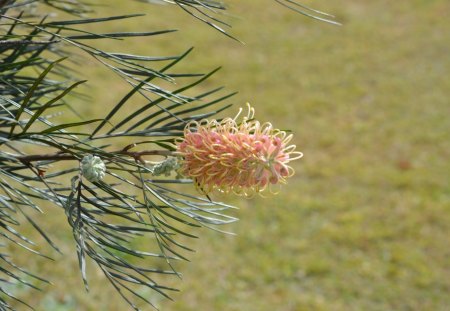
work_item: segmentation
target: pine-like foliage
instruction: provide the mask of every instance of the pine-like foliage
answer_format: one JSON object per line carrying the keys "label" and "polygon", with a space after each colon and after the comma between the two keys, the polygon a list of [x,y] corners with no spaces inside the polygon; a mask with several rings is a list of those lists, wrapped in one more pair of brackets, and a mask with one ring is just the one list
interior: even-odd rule
{"label": "pine-like foliage", "polygon": [[[15,244],[36,255],[47,256],[35,250],[35,244],[21,233],[21,221],[26,220],[58,252],[58,248],[47,233],[48,228],[36,222],[30,214],[37,211],[42,213],[51,205],[60,207],[66,213],[68,225],[72,228],[82,277],[87,289],[88,279],[86,268],[88,262],[97,266],[120,295],[137,311],[136,300],[142,300],[151,305],[151,301],[139,294],[138,286],[148,287],[166,297],[172,289],[159,283],[160,275],[178,274],[172,266],[173,261],[186,259],[183,252],[191,249],[177,240],[180,235],[194,237],[186,227],[213,227],[237,220],[224,213],[232,206],[211,200],[205,195],[193,196],[182,187],[192,187],[192,181],[174,176],[158,176],[154,162],[172,156],[175,138],[183,135],[183,129],[188,122],[209,117],[229,106],[225,103],[234,93],[224,93],[220,87],[195,95],[195,87],[210,77],[216,70],[206,74],[182,73],[176,72],[176,64],[184,60],[191,50],[177,56],[158,57],[129,54],[125,51],[111,52],[98,49],[93,43],[98,39],[112,39],[141,36],[151,37],[168,33],[173,30],[142,32],[91,33],[82,29],[86,24],[129,19],[139,15],[127,15],[92,18],[89,6],[74,0],[0,0],[0,310],[12,310],[11,300],[19,300],[7,290],[10,283],[20,283],[36,289],[46,279],[15,264],[12,255],[8,253],[8,245]],[[130,91],[101,118],[54,124],[54,116],[64,109],[70,109],[70,96],[83,96],[74,89],[85,82],[82,76],[71,69],[79,56],[94,58],[130,84]],[[162,0],[143,2],[173,4],[228,36],[227,24],[220,20],[218,12],[226,8],[221,1],[207,0]],[[106,175],[102,180],[83,177],[82,160],[89,155],[100,157],[106,166]],[[274,1],[316,19],[326,20],[328,16],[289,0]],[[154,244],[145,249],[136,249],[133,240],[150,235]],[[160,259],[169,267],[166,271],[148,265]],[[137,108],[129,103],[138,97],[145,98],[146,104]],[[60,20],[51,16],[50,12],[73,17]],[[174,81],[181,78],[188,83],[175,87]]]}

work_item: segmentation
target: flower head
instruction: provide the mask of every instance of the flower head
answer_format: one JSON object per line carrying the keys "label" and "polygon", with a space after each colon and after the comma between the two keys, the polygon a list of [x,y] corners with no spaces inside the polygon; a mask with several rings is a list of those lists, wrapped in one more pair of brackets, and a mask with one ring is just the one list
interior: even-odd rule
{"label": "flower head", "polygon": [[84,156],[81,162],[81,169],[83,176],[87,179],[92,182],[97,182],[105,177],[106,167],[104,163],[98,156],[94,156],[90,154],[85,156]]}
{"label": "flower head", "polygon": [[206,193],[217,189],[224,192],[232,192],[239,194],[248,195],[262,191],[270,185],[285,183],[286,179],[294,174],[294,170],[287,164],[291,161],[302,157],[302,153],[295,151],[296,145],[288,145],[293,135],[277,129],[269,123],[262,124],[254,119],[254,109],[248,104],[249,111],[246,117],[240,122],[237,121],[242,109],[235,118],[226,118],[221,121],[213,120],[192,121],[185,127],[183,139],[177,142],[177,152],[183,159],[180,170],[182,175],[195,179],[199,189]]}

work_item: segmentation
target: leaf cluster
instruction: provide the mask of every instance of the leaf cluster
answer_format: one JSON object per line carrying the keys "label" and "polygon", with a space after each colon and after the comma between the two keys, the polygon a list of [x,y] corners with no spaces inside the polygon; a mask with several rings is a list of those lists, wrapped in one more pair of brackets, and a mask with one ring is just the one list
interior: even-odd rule
{"label": "leaf cluster", "polygon": [[[176,65],[188,56],[192,49],[175,56],[156,56],[136,55],[121,51],[106,51],[96,47],[95,42],[100,39],[121,40],[131,37],[152,37],[167,34],[175,30],[160,30],[137,32],[96,33],[85,30],[86,24],[121,21],[140,16],[140,14],[93,18],[85,17],[92,9],[80,1],[49,0],[37,1],[0,0],[0,239],[7,244],[0,244],[0,310],[12,310],[11,299],[26,304],[7,289],[10,283],[19,283],[34,288],[47,281],[15,264],[8,245],[14,244],[40,256],[49,257],[36,249],[36,244],[21,232],[22,220],[27,221],[55,250],[59,251],[46,229],[36,222],[33,215],[58,206],[63,211],[72,230],[84,285],[88,288],[87,266],[89,262],[98,267],[116,290],[135,310],[139,310],[137,299],[152,305],[148,298],[139,293],[138,287],[147,287],[168,298],[169,292],[175,290],[160,283],[160,275],[179,275],[171,262],[179,260],[188,260],[185,253],[193,250],[179,241],[180,236],[196,238],[190,228],[204,226],[212,228],[235,221],[226,211],[233,207],[201,195],[194,195],[184,188],[193,182],[173,176],[159,177],[152,174],[152,163],[173,154],[175,140],[182,135],[186,123],[211,117],[229,106],[226,101],[236,93],[223,93],[222,86],[198,93],[197,87],[213,75],[218,69],[205,74],[176,72]],[[70,104],[72,97],[84,95],[76,90],[87,81],[74,79],[80,75],[72,69],[77,65],[77,56],[94,58],[130,85],[130,91],[101,118],[66,122],[55,121],[63,110],[77,111]],[[223,33],[230,36],[219,24],[227,25],[216,16],[225,8],[222,2],[211,0],[162,0],[180,8]],[[82,175],[79,165],[84,156],[91,154],[100,157],[107,166],[107,176],[103,181],[91,182]],[[276,1],[302,12],[320,13],[290,1]],[[71,18],[57,20],[48,14],[50,9],[70,14]],[[147,249],[136,249],[135,241],[145,237],[152,241]],[[138,99],[146,103],[137,107],[132,103]],[[176,85],[175,80],[185,82]]]}

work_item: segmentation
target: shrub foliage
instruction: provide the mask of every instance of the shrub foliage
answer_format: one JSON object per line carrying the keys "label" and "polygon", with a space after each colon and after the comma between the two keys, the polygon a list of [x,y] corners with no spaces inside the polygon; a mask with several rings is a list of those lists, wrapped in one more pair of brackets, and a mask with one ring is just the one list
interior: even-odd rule
{"label": "shrub foliage", "polygon": [[[131,307],[138,310],[135,300],[142,300],[151,305],[151,301],[139,293],[138,287],[147,287],[168,298],[173,289],[160,284],[161,275],[179,274],[172,265],[173,261],[186,259],[185,254],[191,248],[179,242],[179,236],[196,237],[188,227],[214,227],[237,220],[225,213],[233,206],[211,200],[207,195],[192,195],[186,187],[192,188],[192,181],[172,175],[162,176],[155,175],[154,162],[173,154],[175,138],[182,136],[186,123],[209,117],[228,107],[227,100],[235,93],[226,93],[220,86],[200,93],[195,88],[218,70],[205,74],[177,72],[176,65],[190,53],[191,49],[180,55],[159,57],[107,51],[95,47],[95,42],[100,39],[116,40],[131,37],[150,37],[164,35],[174,30],[162,30],[131,32],[97,33],[86,31],[83,26],[94,23],[118,22],[139,16],[140,14],[103,17],[92,17],[91,8],[80,1],[48,0],[0,0],[0,242],[0,310],[13,310],[11,301],[15,300],[27,305],[7,289],[13,284],[20,283],[35,289],[48,280],[15,264],[11,245],[17,245],[38,256],[49,256],[35,249],[36,244],[21,232],[21,223],[26,220],[55,250],[60,251],[44,225],[37,222],[32,215],[36,212],[44,213],[51,204],[62,209],[73,232],[82,279],[88,289],[88,276],[86,270],[88,262],[98,267],[106,278]],[[58,122],[61,111],[77,111],[69,104],[74,96],[86,96],[77,90],[87,77],[75,70],[81,57],[93,58],[130,84],[130,91],[100,119],[84,119],[80,116],[71,121]],[[228,25],[220,19],[219,11],[227,9],[221,1],[207,0],[163,0],[147,2],[166,2],[181,9],[227,36],[236,39],[228,31]],[[90,180],[81,173],[80,164],[87,155],[94,155],[102,159],[106,166],[105,179]],[[313,18],[334,23],[328,15],[288,0],[274,0],[282,5]],[[147,103],[138,107],[130,103],[138,96]],[[140,243],[138,248],[135,241],[149,236],[151,243]],[[163,262],[167,269],[155,268],[157,260]],[[123,41],[117,41],[120,48]]]}

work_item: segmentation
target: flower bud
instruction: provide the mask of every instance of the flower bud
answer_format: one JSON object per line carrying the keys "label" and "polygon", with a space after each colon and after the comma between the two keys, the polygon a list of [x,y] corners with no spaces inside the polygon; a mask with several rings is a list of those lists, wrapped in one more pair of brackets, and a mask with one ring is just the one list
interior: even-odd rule
{"label": "flower bud", "polygon": [[97,182],[104,178],[106,170],[106,167],[104,163],[98,156],[94,156],[90,154],[85,156],[84,156],[81,162],[81,168],[82,174],[85,178],[91,182]]}

